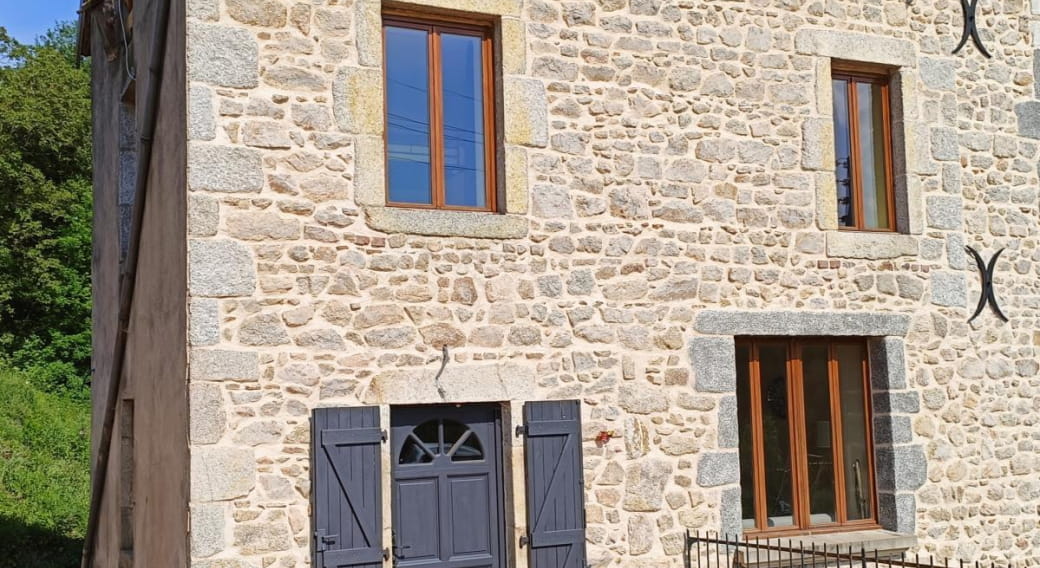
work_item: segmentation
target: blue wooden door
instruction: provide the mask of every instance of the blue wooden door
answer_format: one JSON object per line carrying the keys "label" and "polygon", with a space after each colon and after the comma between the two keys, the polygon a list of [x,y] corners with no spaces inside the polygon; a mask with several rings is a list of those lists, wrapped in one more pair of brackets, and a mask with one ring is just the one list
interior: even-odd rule
{"label": "blue wooden door", "polygon": [[498,410],[495,406],[470,405],[395,408],[391,414],[391,444],[393,488],[393,541],[391,550],[397,568],[421,566],[429,568],[503,568],[504,533],[502,495],[500,424]]}

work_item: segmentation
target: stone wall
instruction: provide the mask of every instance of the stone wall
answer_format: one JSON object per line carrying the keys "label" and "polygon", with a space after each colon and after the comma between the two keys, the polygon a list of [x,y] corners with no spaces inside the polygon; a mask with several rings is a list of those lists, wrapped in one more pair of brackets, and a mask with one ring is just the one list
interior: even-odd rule
{"label": "stone wall", "polygon": [[[474,10],[499,16],[499,93],[505,214],[437,213],[384,208],[379,2],[375,0],[188,0],[188,130],[192,553],[198,568],[291,567],[309,563],[309,411],[315,406],[451,401],[503,401],[514,411],[526,399],[579,398],[583,401],[589,558],[593,565],[678,566],[683,531],[733,526],[724,506],[740,493],[733,472],[732,394],[725,388],[697,388],[714,380],[703,346],[741,332],[739,327],[704,327],[704,313],[886,314],[901,317],[905,384],[883,413],[892,443],[926,456],[923,483],[892,489],[898,528],[914,527],[923,552],[966,561],[1035,557],[1040,543],[1038,320],[1040,277],[1037,162],[1040,157],[1040,90],[1034,77],[1040,9],[1021,0],[990,0],[978,6],[982,38],[994,56],[987,60],[970,45],[950,56],[960,36],[960,8],[949,2],[616,0],[417,0],[411,4]],[[835,231],[829,87],[830,56],[898,65],[897,158],[901,233],[886,235]],[[980,287],[963,245],[991,254],[1005,247],[994,280],[1008,323],[987,312],[967,325]],[[514,498],[513,534],[524,529],[521,455],[508,447]],[[780,322],[777,334],[839,332]],[[592,437],[611,430],[619,436],[600,447]],[[435,386],[443,345],[451,358]],[[516,566],[526,566],[525,550],[515,548]]]}

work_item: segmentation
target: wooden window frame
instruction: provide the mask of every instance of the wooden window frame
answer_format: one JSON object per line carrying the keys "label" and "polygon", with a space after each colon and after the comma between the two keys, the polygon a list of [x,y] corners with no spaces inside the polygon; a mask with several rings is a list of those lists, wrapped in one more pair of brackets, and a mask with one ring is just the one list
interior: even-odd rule
{"label": "wooden window frame", "polygon": [[[857,339],[757,337],[737,339],[737,347],[747,347],[749,351],[748,371],[752,440],[754,510],[755,528],[745,530],[745,535],[767,537],[841,532],[882,528],[878,520],[878,503],[875,473],[869,359],[866,341]],[[788,379],[787,397],[788,422],[792,479],[791,486],[794,523],[790,526],[767,528],[765,464],[763,430],[761,377],[759,363],[759,349],[760,345],[784,345],[787,350],[786,370]],[[830,404],[832,455],[834,474],[836,522],[819,525],[810,525],[809,483],[803,383],[802,350],[806,346],[826,346],[828,351],[828,383]],[[862,373],[869,487],[870,493],[871,515],[866,519],[848,521],[847,516],[844,477],[844,445],[838,369],[835,348],[840,345],[858,345],[863,349]]]}
{"label": "wooden window frame", "polygon": [[[846,91],[848,99],[850,148],[849,164],[851,197],[853,201],[854,223],[851,227],[839,225],[839,230],[878,232],[897,232],[897,223],[893,158],[891,96],[892,69],[878,65],[833,61],[832,66],[831,80],[842,80],[846,82]],[[885,179],[888,228],[874,228],[866,227],[863,210],[863,193],[862,180],[859,174],[861,168],[860,155],[858,100],[855,86],[858,82],[879,85],[882,102],[883,151],[885,163]]]}
{"label": "wooden window frame", "polygon": [[[386,206],[403,208],[485,212],[497,212],[497,143],[496,126],[497,118],[495,106],[494,24],[492,20],[477,19],[439,13],[432,17],[428,14],[405,8],[386,8],[383,12],[381,33],[386,46],[386,27],[402,27],[427,31],[427,57],[430,128],[430,172],[431,204],[395,202],[390,199],[390,168],[388,83],[386,49],[383,55],[384,83],[384,130]],[[449,205],[445,203],[444,133],[443,125],[442,76],[440,36],[444,32],[481,38],[484,142],[485,207]]]}

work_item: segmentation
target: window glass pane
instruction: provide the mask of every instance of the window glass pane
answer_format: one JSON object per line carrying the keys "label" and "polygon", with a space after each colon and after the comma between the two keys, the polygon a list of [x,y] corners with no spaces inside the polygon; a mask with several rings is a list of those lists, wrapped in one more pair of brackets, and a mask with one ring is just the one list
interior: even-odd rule
{"label": "window glass pane", "polygon": [[832,80],[836,164],[835,168],[837,185],[837,208],[838,222],[840,226],[850,227],[855,225],[854,201],[852,196],[851,137],[848,92],[848,81],[840,79]]}
{"label": "window glass pane", "polygon": [[863,374],[865,355],[864,345],[859,344],[839,344],[834,347],[839,369],[839,375],[844,470],[847,519],[852,520],[872,518],[872,493],[868,454],[866,405]]}
{"label": "window glass pane", "polygon": [[398,463],[401,464],[414,464],[429,463],[433,461],[434,457],[429,447],[423,443],[414,435],[410,435],[403,444]]}
{"label": "window glass pane", "polygon": [[837,522],[835,488],[835,473],[832,443],[829,372],[829,353],[826,345],[807,345],[802,349],[803,392],[805,423],[807,470],[809,494],[810,524],[816,525]]}
{"label": "window glass pane", "polygon": [[424,446],[431,453],[437,455],[441,454],[441,447],[439,435],[439,421],[433,420],[422,423],[411,432]]}
{"label": "window glass pane", "polygon": [[441,36],[442,67],[442,100],[444,132],[445,204],[451,206],[486,207],[484,108],[482,38],[474,36],[445,33]]}
{"label": "window glass pane", "polygon": [[387,135],[389,201],[397,203],[432,204],[430,131],[427,42],[427,32],[423,30],[387,26],[385,30]]}
{"label": "window glass pane", "polygon": [[750,372],[750,346],[742,345],[736,347],[737,392],[740,472],[742,517],[742,527],[747,528],[755,528],[755,513],[754,502],[755,496],[754,473],[754,463],[753,428],[751,411]]}
{"label": "window glass pane", "polygon": [[794,509],[792,493],[791,443],[789,435],[788,402],[787,350],[785,345],[760,345],[759,350],[760,380],[762,399],[762,419],[767,523],[769,527],[794,525]]}
{"label": "window glass pane", "polygon": [[859,174],[863,193],[862,203],[865,228],[889,228],[888,196],[884,145],[885,143],[882,86],[877,84],[856,82],[859,138]]}

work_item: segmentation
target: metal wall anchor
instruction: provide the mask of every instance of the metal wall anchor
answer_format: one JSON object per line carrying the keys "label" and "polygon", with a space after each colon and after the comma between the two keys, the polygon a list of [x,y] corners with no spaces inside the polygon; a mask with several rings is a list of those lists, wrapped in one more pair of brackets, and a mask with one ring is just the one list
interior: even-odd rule
{"label": "metal wall anchor", "polygon": [[976,11],[978,0],[960,0],[963,13],[963,30],[961,39],[957,46],[951,53],[956,55],[964,46],[970,36],[975,45],[984,56],[988,58],[992,57],[983,44],[977,28]]}
{"label": "metal wall anchor", "polygon": [[1004,249],[998,250],[989,261],[988,265],[984,262],[981,256],[975,249],[970,246],[966,246],[965,249],[974,259],[979,270],[982,286],[977,307],[974,313],[968,321],[969,324],[982,312],[987,303],[1005,323],[1008,319],[999,307],[993,286],[993,278],[995,266],[998,259]]}

